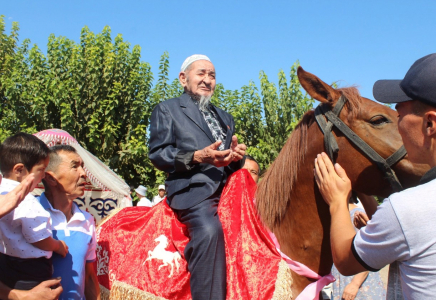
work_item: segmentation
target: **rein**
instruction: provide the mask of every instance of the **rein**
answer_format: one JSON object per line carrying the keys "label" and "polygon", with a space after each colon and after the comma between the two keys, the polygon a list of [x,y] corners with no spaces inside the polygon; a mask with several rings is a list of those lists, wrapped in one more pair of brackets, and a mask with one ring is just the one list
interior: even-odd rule
{"label": "rein", "polygon": [[391,167],[403,158],[407,153],[403,145],[394,153],[392,155],[385,159],[378,154],[375,150],[364,141],[339,118],[339,115],[347,100],[342,94],[337,103],[333,109],[321,104],[316,107],[315,112],[315,118],[324,136],[324,142],[326,151],[333,163],[335,163],[339,148],[336,140],[333,134],[332,130],[334,126],[340,131],[357,147],[384,173],[386,178],[389,181],[395,193],[404,189],[403,188],[394,171]]}

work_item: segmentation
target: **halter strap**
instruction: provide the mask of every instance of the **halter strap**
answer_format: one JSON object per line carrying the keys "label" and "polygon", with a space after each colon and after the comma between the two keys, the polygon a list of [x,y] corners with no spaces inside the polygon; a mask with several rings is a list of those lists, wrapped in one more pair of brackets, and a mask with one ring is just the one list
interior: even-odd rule
{"label": "halter strap", "polygon": [[346,98],[341,96],[332,111],[330,111],[327,107],[322,105],[318,105],[315,110],[315,117],[318,124],[324,136],[324,142],[326,151],[333,163],[335,163],[337,154],[339,152],[339,148],[336,140],[332,132],[333,126],[334,124],[329,120],[325,120],[324,116],[327,112],[334,112],[332,113],[338,117],[346,101]]}
{"label": "halter strap", "polygon": [[[386,178],[390,183],[394,191],[399,191],[403,189],[394,171],[391,167],[393,165],[403,158],[407,153],[403,145],[394,153],[386,159],[386,160],[382,157],[370,146],[364,141],[354,132],[338,117],[347,99],[342,95],[333,109],[334,110],[330,110],[324,105],[319,105],[315,110],[315,118],[324,135],[324,141],[326,152],[334,164],[335,162],[339,148],[332,131],[333,125],[339,130],[371,160],[385,174]],[[324,116],[328,119],[326,123]]]}

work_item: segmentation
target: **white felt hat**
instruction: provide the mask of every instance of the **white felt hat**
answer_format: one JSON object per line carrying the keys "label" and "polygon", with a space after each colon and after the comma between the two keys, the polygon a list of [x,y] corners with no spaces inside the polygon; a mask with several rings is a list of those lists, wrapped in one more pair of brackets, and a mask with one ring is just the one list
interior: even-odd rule
{"label": "white felt hat", "polygon": [[139,195],[145,196],[147,191],[147,188],[141,185],[139,185],[138,188],[135,189],[136,193],[141,194]]}

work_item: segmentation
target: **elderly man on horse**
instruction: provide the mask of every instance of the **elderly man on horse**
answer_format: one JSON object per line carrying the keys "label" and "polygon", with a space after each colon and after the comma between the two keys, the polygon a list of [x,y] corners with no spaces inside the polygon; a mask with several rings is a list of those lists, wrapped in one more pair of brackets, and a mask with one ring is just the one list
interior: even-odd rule
{"label": "elderly man on horse", "polygon": [[398,128],[410,161],[417,164],[428,164],[432,168],[421,178],[420,185],[392,195],[383,202],[365,228],[356,234],[353,228],[348,214],[347,201],[351,194],[351,184],[344,169],[338,164],[333,165],[326,153],[317,154],[315,165],[315,179],[325,200],[330,205],[331,221],[331,244],[334,263],[343,275],[352,275],[366,270],[375,271],[390,263],[398,262],[404,299],[432,299],[436,293],[436,268],[434,263],[436,259],[436,208],[434,197],[436,190],[436,54],[431,54],[416,61],[409,70],[403,80],[380,80],[374,84],[374,97],[381,102],[395,103],[398,114]]}
{"label": "elderly man on horse", "polygon": [[153,111],[150,124],[150,148],[149,157],[155,167],[169,174],[166,183],[168,203],[175,212],[180,222],[186,225],[189,231],[190,241],[184,251],[191,277],[190,284],[193,299],[226,299],[226,265],[223,228],[217,214],[218,203],[225,183],[229,175],[243,166],[246,146],[238,143],[235,133],[233,116],[210,104],[216,83],[215,69],[209,58],[203,55],[194,55],[187,58],[182,65],[179,80],[185,91],[180,97],[167,100],[158,104]]}

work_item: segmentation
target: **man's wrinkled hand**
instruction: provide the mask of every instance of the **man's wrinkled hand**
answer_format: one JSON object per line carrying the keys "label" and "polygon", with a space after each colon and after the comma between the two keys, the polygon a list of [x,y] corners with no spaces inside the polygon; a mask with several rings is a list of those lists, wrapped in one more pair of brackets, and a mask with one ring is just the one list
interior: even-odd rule
{"label": "man's wrinkled hand", "polygon": [[345,171],[337,162],[334,166],[328,156],[323,152],[322,154],[318,154],[315,160],[315,166],[314,173],[316,182],[323,197],[325,201],[330,207],[338,205],[347,205],[349,199],[351,195],[351,182],[347,176]]}
{"label": "man's wrinkled hand", "polygon": [[233,157],[231,149],[221,151],[217,150],[222,141],[218,141],[201,150],[195,151],[192,159],[193,163],[206,163],[211,164],[217,167],[221,167],[229,165],[233,161]]}
{"label": "man's wrinkled hand", "polygon": [[240,160],[244,157],[246,149],[247,148],[245,144],[238,144],[238,140],[236,135],[232,136],[232,142],[230,147],[231,153],[231,154],[233,157],[232,161],[235,162]]}

